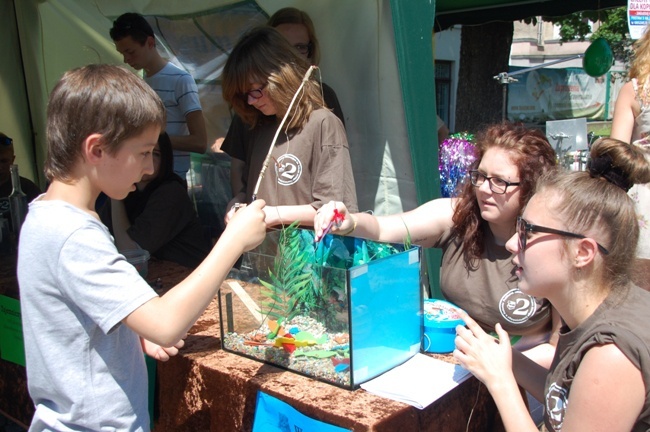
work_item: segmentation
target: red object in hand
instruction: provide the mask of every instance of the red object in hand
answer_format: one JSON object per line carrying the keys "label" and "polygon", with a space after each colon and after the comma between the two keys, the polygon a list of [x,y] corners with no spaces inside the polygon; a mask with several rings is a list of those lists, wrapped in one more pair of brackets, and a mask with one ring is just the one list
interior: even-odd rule
{"label": "red object in hand", "polygon": [[344,215],[340,213],[337,209],[334,209],[334,213],[333,220],[334,221],[338,224],[337,225],[344,221],[345,218]]}
{"label": "red object in hand", "polygon": [[323,232],[320,238],[321,239],[325,237],[330,231],[334,222],[338,226],[343,222],[345,218],[343,214],[341,213],[336,209],[334,209],[333,213],[335,214],[334,215],[328,225]]}

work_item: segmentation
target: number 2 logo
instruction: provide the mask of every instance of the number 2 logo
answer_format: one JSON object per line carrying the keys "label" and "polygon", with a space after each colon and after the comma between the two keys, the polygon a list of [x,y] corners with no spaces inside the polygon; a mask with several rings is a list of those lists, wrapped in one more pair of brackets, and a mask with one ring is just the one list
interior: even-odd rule
{"label": "number 2 logo", "polygon": [[291,154],[284,154],[277,159],[276,172],[278,185],[288,186],[296,183],[300,179],[302,172],[302,165],[299,159],[295,156]]}
{"label": "number 2 logo", "polygon": [[499,308],[501,315],[509,322],[516,324],[520,324],[528,320],[536,311],[537,306],[536,303],[532,297],[524,293],[517,288],[514,288],[503,295],[500,301]]}

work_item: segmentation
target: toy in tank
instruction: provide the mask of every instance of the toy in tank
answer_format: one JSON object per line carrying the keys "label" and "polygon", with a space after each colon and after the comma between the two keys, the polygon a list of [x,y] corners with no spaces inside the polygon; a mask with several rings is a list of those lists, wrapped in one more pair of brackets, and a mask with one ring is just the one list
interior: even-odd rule
{"label": "toy in tank", "polygon": [[262,361],[342,387],[352,389],[409,359],[420,351],[422,318],[421,314],[422,292],[420,286],[420,248],[416,246],[383,243],[329,234],[315,244],[313,231],[290,226],[284,229],[270,231],[262,245],[244,254],[238,275],[223,282],[219,296],[222,346],[224,350]]}

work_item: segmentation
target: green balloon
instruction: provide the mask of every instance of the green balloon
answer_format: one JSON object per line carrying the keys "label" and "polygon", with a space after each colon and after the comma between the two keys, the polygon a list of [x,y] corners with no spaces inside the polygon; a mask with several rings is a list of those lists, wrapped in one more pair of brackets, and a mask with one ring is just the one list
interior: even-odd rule
{"label": "green balloon", "polygon": [[585,52],[583,59],[583,68],[589,76],[598,77],[607,73],[613,64],[613,53],[607,41],[601,37],[592,42]]}

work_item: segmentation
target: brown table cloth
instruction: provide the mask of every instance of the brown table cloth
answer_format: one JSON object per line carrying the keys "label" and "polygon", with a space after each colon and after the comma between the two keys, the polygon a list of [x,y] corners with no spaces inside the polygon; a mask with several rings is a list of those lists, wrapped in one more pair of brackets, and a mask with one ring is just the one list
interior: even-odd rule
{"label": "brown table cloth", "polygon": [[[164,363],[158,362],[158,416],[154,432],[177,431],[248,431],[252,429],[257,391],[261,390],[286,402],[307,416],[355,431],[496,431],[503,429],[495,405],[485,387],[472,377],[422,411],[402,403],[379,397],[361,390],[351,391],[221,350],[218,304],[216,298],[189,333],[185,347],[179,355]],[[27,392],[25,368],[0,359],[0,411],[25,427],[30,423],[34,408]],[[154,285],[159,278],[158,287],[162,293],[188,276],[190,270],[177,264],[151,259],[147,279]],[[18,298],[18,289],[15,273],[15,260],[3,259],[0,263],[0,293]],[[453,361],[450,355],[437,356],[445,361]]]}

